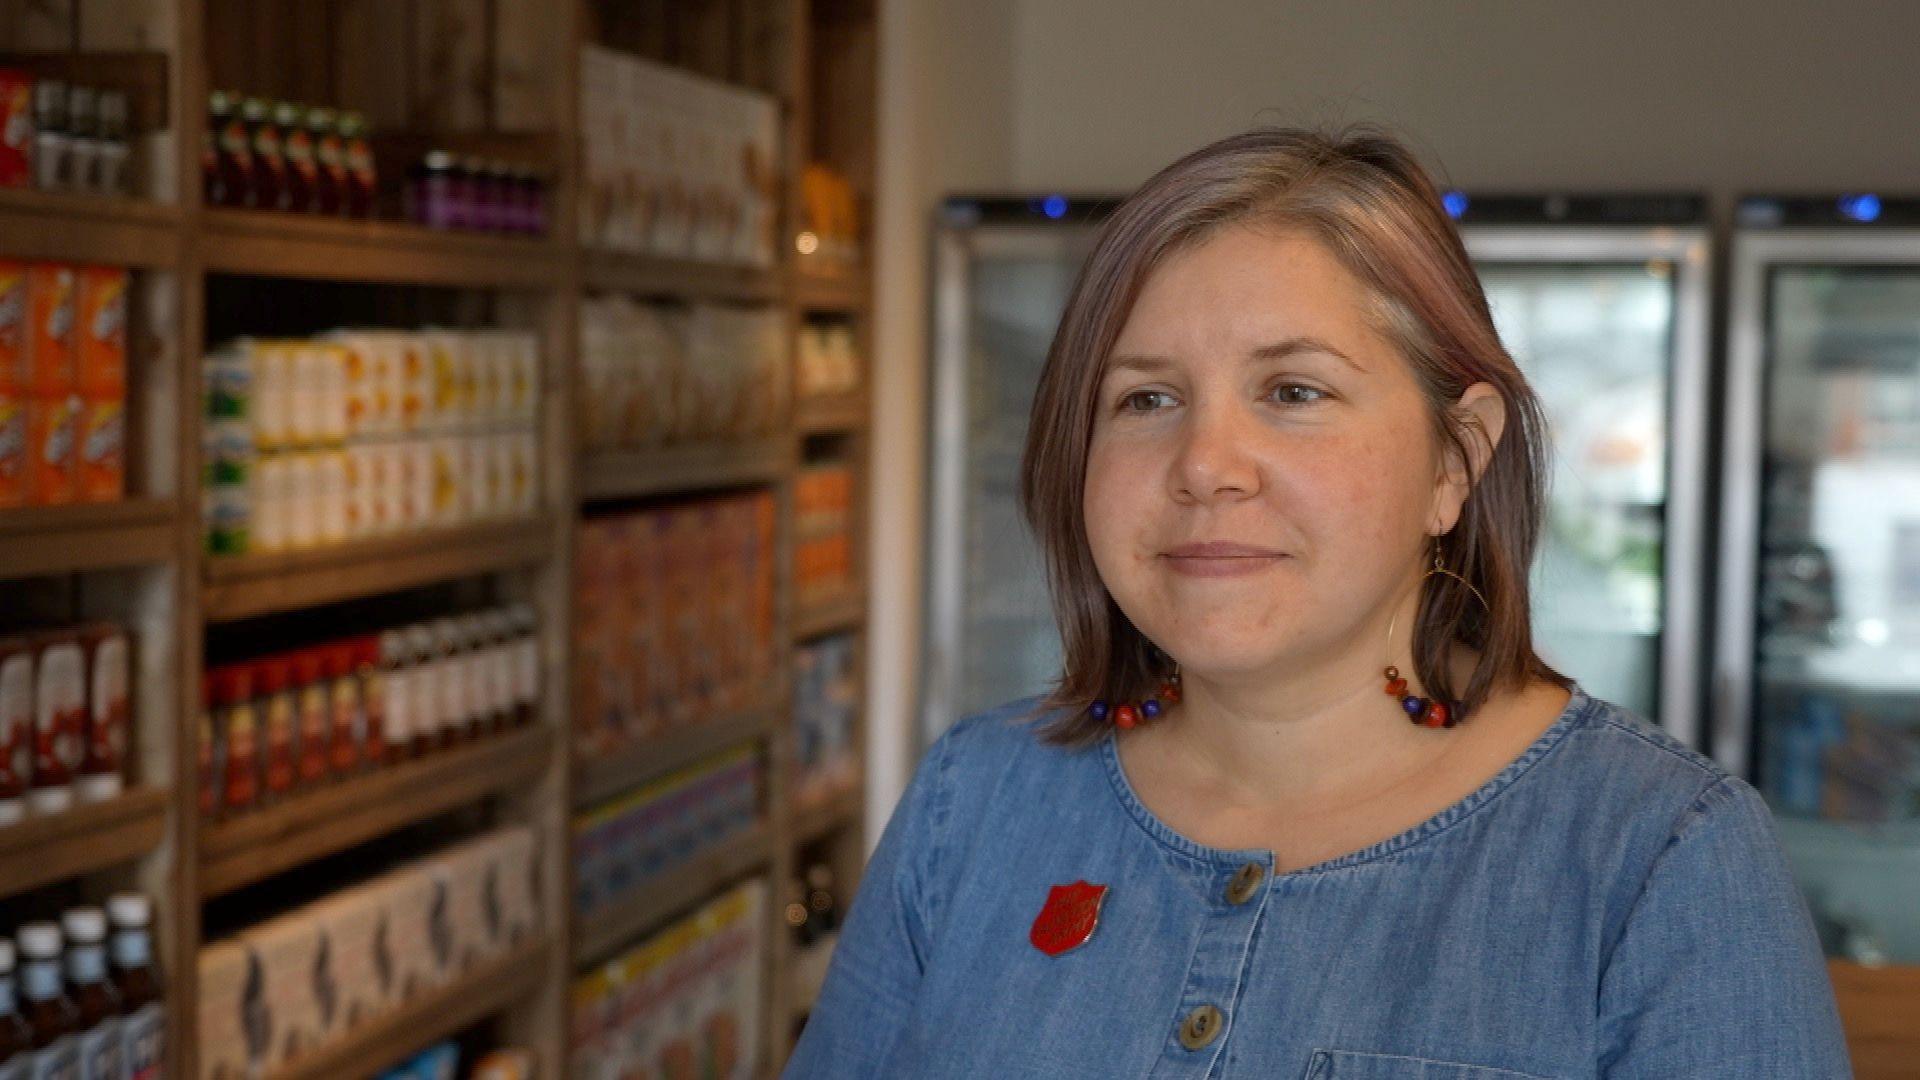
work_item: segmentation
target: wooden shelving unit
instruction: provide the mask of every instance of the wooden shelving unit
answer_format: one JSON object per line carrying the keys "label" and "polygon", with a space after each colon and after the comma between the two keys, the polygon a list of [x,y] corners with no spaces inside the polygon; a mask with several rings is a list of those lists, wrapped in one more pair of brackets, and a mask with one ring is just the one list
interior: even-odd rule
{"label": "wooden shelving unit", "polygon": [[77,804],[67,812],[29,819],[0,829],[0,882],[4,882],[8,893],[27,891],[52,882],[106,870],[145,856],[159,846],[166,831],[170,793],[162,789],[134,789],[110,800],[92,804]]}
{"label": "wooden shelving unit", "polygon": [[[140,323],[128,409],[129,500],[117,504],[0,510],[0,589],[125,621],[137,632],[134,776],[167,780],[100,805],[0,829],[0,897],[66,882],[136,884],[160,900],[155,929],[168,1000],[169,1074],[197,1076],[197,956],[211,929],[225,930],[257,890],[300,889],[302,866],[432,832],[510,821],[532,824],[542,837],[543,936],[272,1076],[371,1076],[433,1040],[477,1027],[537,1051],[542,1076],[564,1076],[570,984],[582,964],[615,954],[733,885],[754,877],[769,885],[761,1063],[773,1075],[789,1049],[794,1012],[780,897],[806,851],[833,850],[837,888],[850,900],[863,853],[860,792],[792,814],[792,648],[811,638],[864,625],[865,543],[857,543],[854,595],[801,609],[793,592],[792,480],[821,454],[852,467],[864,491],[872,401],[865,390],[797,401],[774,433],[752,441],[585,454],[578,445],[580,301],[607,292],[646,301],[759,307],[779,313],[791,346],[807,318],[852,325],[860,351],[871,350],[872,266],[813,263],[796,256],[802,166],[824,160],[852,179],[863,210],[873,206],[875,6],[862,0],[755,0],[687,6],[505,0],[485,5],[485,45],[464,37],[442,55],[431,5],[346,5],[335,19],[317,19],[303,0],[78,0],[73,25],[109,24],[139,45],[144,95],[142,185],[163,199],[101,199],[0,189],[0,258],[133,267]],[[282,554],[210,558],[201,521],[202,357],[233,334],[304,335],[333,326],[515,326],[541,341],[540,511],[537,517]],[[231,821],[212,820],[196,798],[202,673],[259,636],[262,651],[296,645],[312,608],[315,638],[356,629],[332,623],[391,606],[408,622],[441,596],[534,603],[541,623],[542,716],[537,726],[349,779]],[[752,487],[773,491],[779,511],[778,668],[763,706],[681,734],[584,760],[572,747],[572,547],[581,516],[603,504]],[[578,56],[591,41],[769,94],[780,105],[778,262],[758,270],[595,249],[576,240],[582,187]],[[353,221],[202,205],[200,166],[208,91],[216,88],[368,111],[377,133],[524,148],[549,170],[548,232],[538,239],[430,230],[393,220]],[[629,902],[586,921],[572,915],[569,815],[719,750],[750,744],[764,765],[763,821],[638,888]],[[0,40],[0,49],[59,55],[119,86],[118,61],[65,40]],[[0,39],[25,25],[60,34],[64,19],[0,20]]]}
{"label": "wooden shelving unit", "polygon": [[604,958],[622,946],[640,940],[647,932],[769,863],[773,849],[772,830],[763,825],[720,841],[633,888],[629,899],[581,920],[573,938],[573,963],[581,967]]}
{"label": "wooden shelving unit", "polygon": [[204,615],[209,621],[231,620],[288,611],[539,563],[551,556],[551,523],[543,519],[410,534],[283,553],[206,559],[202,602]]}
{"label": "wooden shelving unit", "polygon": [[468,745],[340,781],[275,805],[201,828],[200,892],[203,897],[217,896],[326,855],[332,854],[487,796],[513,791],[543,774],[553,737],[544,726],[486,736]]}
{"label": "wooden shelving unit", "polygon": [[526,1000],[540,990],[553,944],[544,936],[514,948],[446,984],[356,1028],[346,1036],[296,1060],[286,1068],[267,1073],[265,1080],[346,1080],[373,1076],[413,1053],[476,1022]]}

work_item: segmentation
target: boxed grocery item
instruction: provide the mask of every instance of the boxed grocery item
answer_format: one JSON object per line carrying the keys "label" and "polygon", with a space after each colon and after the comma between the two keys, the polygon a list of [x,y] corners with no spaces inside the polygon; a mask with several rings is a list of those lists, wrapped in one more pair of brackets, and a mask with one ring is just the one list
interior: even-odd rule
{"label": "boxed grocery item", "polygon": [[498,832],[495,854],[497,869],[496,873],[502,941],[506,945],[516,944],[534,934],[539,928],[541,911],[539,853],[535,830],[525,826]]}
{"label": "boxed grocery item", "polygon": [[270,920],[245,932],[241,938],[259,962],[266,1041],[261,1063],[268,1069],[277,1068],[322,1044],[333,1032],[339,993],[337,979],[327,963],[321,924],[305,909]]}
{"label": "boxed grocery item", "polygon": [[124,630],[110,623],[97,623],[79,629],[78,642],[84,655],[87,685],[86,734],[75,791],[82,802],[104,801],[120,794],[124,785],[124,769],[131,722],[131,658],[129,640]]}
{"label": "boxed grocery item", "polygon": [[449,963],[454,975],[496,953],[502,940],[494,843],[490,836],[477,838],[438,853],[420,863],[421,869],[435,880],[442,895]]}
{"label": "boxed grocery item", "polygon": [[32,155],[35,127],[32,115],[32,95],[35,80],[30,73],[15,68],[0,68],[0,187],[15,188],[32,186]]}
{"label": "boxed grocery item", "polygon": [[76,271],[76,387],[84,395],[110,400],[124,399],[127,387],[128,311],[129,274],[126,269],[100,266],[84,266]]}
{"label": "boxed grocery item", "polygon": [[24,819],[27,809],[27,793],[32,777],[34,717],[33,677],[34,657],[33,642],[24,638],[0,638],[0,826],[15,824]]}
{"label": "boxed grocery item", "polygon": [[80,402],[76,395],[34,396],[26,404],[27,457],[26,472],[27,501],[37,505],[60,505],[73,502],[78,494],[77,444]]}
{"label": "boxed grocery item", "polygon": [[82,502],[109,502],[121,499],[126,492],[125,431],[126,422],[124,401],[122,397],[88,395],[80,398],[76,415],[77,459],[74,466],[76,498]]}
{"label": "boxed grocery item", "polygon": [[28,266],[26,295],[27,303],[23,347],[25,355],[26,384],[33,396],[40,399],[62,398],[72,395],[77,389],[75,363],[76,275],[73,267],[55,263],[35,263]]}
{"label": "boxed grocery item", "polygon": [[436,876],[414,865],[397,870],[379,883],[388,915],[388,939],[393,967],[393,984],[402,998],[442,985],[451,975],[451,940],[446,914],[446,895]]}
{"label": "boxed grocery item", "polygon": [[243,941],[223,941],[204,946],[199,952],[197,968],[198,1007],[197,1040],[201,1080],[245,1080],[258,1074],[264,1063],[270,1020],[264,1000],[264,972],[258,959]]}
{"label": "boxed grocery item", "polygon": [[377,887],[353,888],[315,903],[311,911],[328,943],[329,960],[338,997],[334,1007],[335,1031],[345,1031],[383,1012],[398,1001],[393,980],[387,913],[382,890]]}

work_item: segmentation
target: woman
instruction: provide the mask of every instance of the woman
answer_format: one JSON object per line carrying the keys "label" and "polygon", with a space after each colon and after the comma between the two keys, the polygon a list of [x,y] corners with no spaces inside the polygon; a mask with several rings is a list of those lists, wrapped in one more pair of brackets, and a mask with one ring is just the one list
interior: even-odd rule
{"label": "woman", "polygon": [[1213,1077],[1218,1078],[1845,1077],[1850,1069],[1819,946],[1754,789],[1619,707],[1589,697],[1532,651],[1527,574],[1542,518],[1545,435],[1538,402],[1498,340],[1478,281],[1431,182],[1404,147],[1384,135],[1261,130],[1206,146],[1153,177],[1114,214],[1073,289],[1037,391],[1023,469],[1023,505],[1047,558],[1066,664],[1054,692],[961,721],[929,751],[877,847],[843,931],[821,996],[787,1077]]}

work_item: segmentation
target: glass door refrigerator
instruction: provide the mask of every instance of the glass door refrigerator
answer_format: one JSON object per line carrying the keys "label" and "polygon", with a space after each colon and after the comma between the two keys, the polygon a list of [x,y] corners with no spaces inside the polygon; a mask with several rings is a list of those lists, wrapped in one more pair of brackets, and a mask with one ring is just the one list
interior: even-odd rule
{"label": "glass door refrigerator", "polygon": [[926,592],[920,735],[924,748],[960,716],[1047,690],[1059,667],[1061,653],[1039,552],[1017,506],[1017,481],[1032,395],[1069,291],[1114,199],[1050,197],[952,197],[940,207],[934,238],[932,368],[930,377]]}
{"label": "glass door refrigerator", "polygon": [[1732,249],[1718,643],[1713,684],[1715,754],[1728,768],[1752,779],[1766,797],[1829,954],[1868,965],[1903,964],[1907,979],[1920,978],[1920,836],[1920,202],[1852,195],[1834,198],[1751,198],[1741,202]]}
{"label": "glass door refrigerator", "polygon": [[1449,192],[1445,199],[1480,274],[1500,336],[1543,400],[1552,446],[1548,515],[1532,577],[1536,647],[1547,660],[1594,695],[1626,706],[1695,747],[1704,747],[1702,534],[1706,492],[1710,241],[1703,196],[1494,196]]}

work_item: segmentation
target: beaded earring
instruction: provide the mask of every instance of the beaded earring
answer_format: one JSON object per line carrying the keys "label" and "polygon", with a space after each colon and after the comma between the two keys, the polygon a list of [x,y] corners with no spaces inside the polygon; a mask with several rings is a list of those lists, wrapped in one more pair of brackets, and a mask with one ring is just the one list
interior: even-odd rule
{"label": "beaded earring", "polygon": [[[1160,718],[1168,706],[1178,704],[1181,699],[1181,677],[1178,662],[1174,660],[1172,672],[1162,681],[1155,694],[1139,700],[1110,706],[1106,700],[1096,700],[1087,708],[1088,715],[1097,722],[1105,722],[1111,719],[1116,728],[1127,731],[1141,723]],[[1165,653],[1153,646],[1152,651],[1157,657],[1166,658]]]}
{"label": "beaded earring", "polygon": [[[1385,693],[1396,698],[1412,723],[1431,728],[1453,728],[1465,717],[1457,702],[1452,704],[1408,693],[1408,683],[1395,666],[1389,665],[1384,669]],[[1465,578],[1446,567],[1436,538],[1432,555],[1432,563],[1422,581],[1437,574],[1453,578],[1461,583],[1486,608],[1484,596]],[[1390,620],[1388,631],[1389,651],[1397,612]]]}

